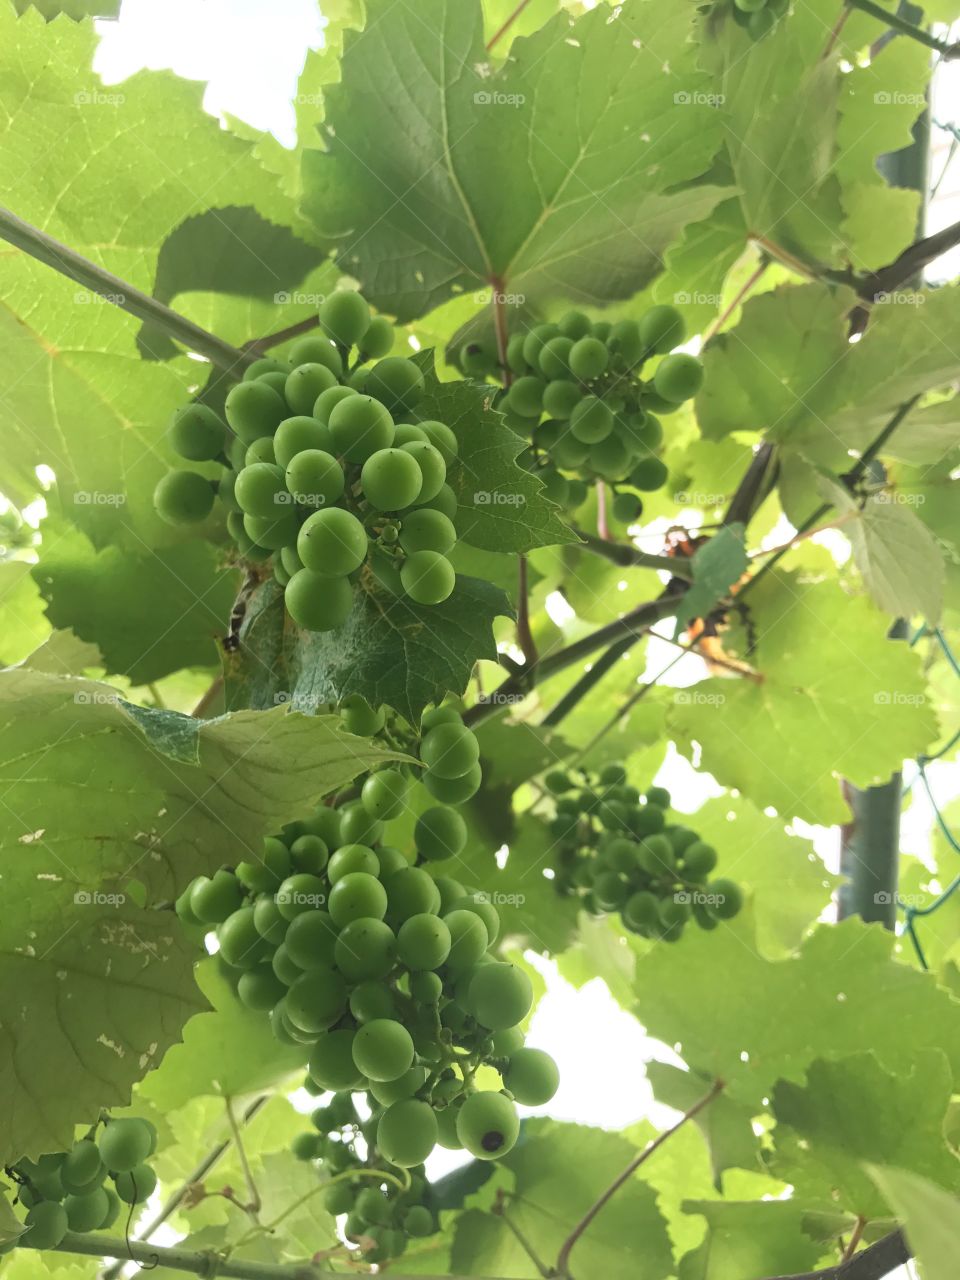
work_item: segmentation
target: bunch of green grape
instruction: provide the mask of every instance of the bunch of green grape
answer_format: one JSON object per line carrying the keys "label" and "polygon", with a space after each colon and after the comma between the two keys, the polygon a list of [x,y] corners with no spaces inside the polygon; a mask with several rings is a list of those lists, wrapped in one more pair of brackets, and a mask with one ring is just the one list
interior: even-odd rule
{"label": "bunch of green grape", "polygon": [[413,360],[387,355],[393,344],[393,327],[382,317],[371,318],[367,303],[358,292],[336,292],[320,305],[321,336],[302,337],[292,346],[287,361],[265,358],[254,361],[225,397],[225,421],[210,407],[197,401],[175,412],[168,434],[173,450],[189,460],[218,462],[225,468],[216,482],[191,469],[172,470],[158,483],[153,500],[160,517],[174,525],[202,522],[219,499],[238,550],[247,559],[272,562],[274,576],[283,587],[287,611],[298,625],[317,632],[342,626],[352,609],[355,583],[366,566],[383,587],[420,605],[438,605],[454,591],[455,572],[447,556],[455,544],[456,495],[445,481],[459,450],[455,433],[441,421],[413,419],[425,386],[422,372]]}
{"label": "bunch of green grape", "polygon": [[555,815],[549,826],[556,843],[554,884],[562,895],[575,895],[590,914],[619,913],[625,928],[644,937],[676,942],[691,920],[708,931],[739,913],[743,899],[741,888],[728,878],[709,879],[717,864],[717,852],[691,828],[671,818],[669,792],[653,786],[643,795],[629,783],[622,765],[608,765],[597,774],[582,769],[558,770],[546,774],[545,786],[555,799]]}
{"label": "bunch of green grape", "polygon": [[[667,469],[658,454],[664,435],[660,418],[675,411],[700,390],[704,367],[695,356],[673,350],[685,339],[685,321],[675,307],[659,304],[637,319],[595,322],[579,311],[568,312],[556,323],[542,324],[508,339],[506,358],[510,383],[497,402],[509,425],[532,440],[525,460],[545,484],[548,497],[572,511],[586,499],[589,484],[601,479],[614,487],[613,515],[627,522],[639,519],[643,505],[639,493],[660,489],[667,480]],[[482,377],[497,371],[497,357],[488,344],[473,341],[460,352],[463,372]],[[649,377],[641,376],[642,367],[653,356],[661,357]]]}
{"label": "bunch of green grape", "polygon": [[131,1206],[142,1204],[153,1193],[158,1180],[148,1161],[156,1149],[157,1135],[153,1124],[138,1118],[106,1119],[98,1135],[95,1128],[68,1151],[41,1155],[38,1160],[22,1159],[6,1171],[18,1188],[17,1203],[25,1208],[25,1231],[11,1246],[25,1245],[42,1250],[57,1248],[68,1231],[83,1233],[106,1230],[117,1220],[123,1204]]}
{"label": "bunch of green grape", "polygon": [[[459,855],[468,839],[466,825],[455,807],[475,792],[480,782],[479,745],[454,707],[436,707],[423,715],[419,748],[425,786],[439,802],[418,814],[413,833],[415,853],[409,857],[386,841],[386,825],[405,810],[410,779],[402,767],[376,770],[364,779],[358,797],[344,804],[319,806],[310,818],[289,824],[278,836],[265,839],[260,857],[194,880],[175,903],[180,919],[198,938],[215,929],[220,961],[242,1004],[266,1014],[281,1043],[309,1045],[308,1076],[317,1090],[369,1094],[376,1119],[366,1139],[386,1165],[408,1170],[424,1163],[437,1142],[465,1149],[479,1159],[495,1160],[511,1149],[520,1131],[516,1103],[538,1105],[550,1100],[557,1086],[557,1068],[548,1055],[525,1047],[520,1026],[532,1007],[533,989],[526,972],[494,955],[501,920],[487,896],[451,877],[431,874],[430,865]],[[383,729],[383,711],[352,697],[342,711],[344,726],[354,732],[372,735]],[[478,1088],[473,1079],[480,1066],[492,1066],[500,1073],[503,1089]]]}
{"label": "bunch of green grape", "polygon": [[728,8],[734,21],[748,32],[754,40],[761,40],[770,33],[778,21],[788,13],[791,0],[721,0],[717,7]]}
{"label": "bunch of green grape", "polygon": [[[367,1096],[372,1112],[367,1122],[361,1121],[351,1093],[335,1093],[329,1102],[316,1108],[311,1117],[314,1130],[299,1135],[293,1142],[293,1152],[299,1159],[318,1162],[323,1171],[331,1176],[323,1195],[324,1206],[333,1216],[345,1215],[344,1235],[361,1249],[364,1263],[382,1262],[399,1256],[405,1251],[408,1239],[428,1237],[440,1229],[436,1211],[431,1201],[431,1190],[421,1165],[407,1170],[406,1186],[400,1185],[395,1169],[387,1168],[376,1150],[376,1133],[383,1108],[372,1093]],[[391,1094],[391,1085],[374,1086],[381,1094]],[[364,1155],[357,1148],[359,1138],[363,1138]],[[307,1089],[316,1088],[308,1076]]]}

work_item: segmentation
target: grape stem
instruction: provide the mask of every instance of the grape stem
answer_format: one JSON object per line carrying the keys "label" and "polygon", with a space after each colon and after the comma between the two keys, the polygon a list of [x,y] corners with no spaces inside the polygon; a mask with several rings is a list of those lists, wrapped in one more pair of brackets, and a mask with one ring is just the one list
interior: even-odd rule
{"label": "grape stem", "polygon": [[518,4],[490,39],[486,46],[487,51],[490,52],[503,36],[520,16],[527,7],[531,0],[521,0]]}
{"label": "grape stem", "polygon": [[262,356],[264,352],[293,338],[301,336],[319,327],[319,313],[306,318],[278,331],[249,340],[240,349],[254,357]]}
{"label": "grape stem", "polygon": [[638,1169],[671,1137],[709,1105],[725,1087],[725,1082],[717,1079],[705,1095],[686,1111],[676,1123],[653,1140],[634,1158],[591,1207],[571,1232],[560,1249],[554,1274],[570,1280],[569,1261],[572,1250],[597,1216],[621,1187],[627,1183]]}
{"label": "grape stem", "polygon": [[239,1205],[254,1221],[258,1221],[258,1217],[262,1204],[262,1200],[247,1157],[239,1125],[237,1120],[232,1101],[229,1097],[224,1097],[225,1109],[233,1145],[236,1151],[246,1185],[249,1199],[247,1205]]}
{"label": "grape stem", "polygon": [[0,206],[0,238],[56,271],[145,322],[156,325],[189,350],[204,356],[215,365],[227,372],[239,371],[254,359],[252,355],[225,342],[147,294],[18,217],[9,209]]}
{"label": "grape stem", "polygon": [[575,526],[571,526],[571,531],[580,538],[586,550],[603,557],[616,564],[626,567],[634,566],[669,571],[673,577],[692,578],[693,572],[689,562],[674,557],[662,556],[644,552],[630,544],[625,544],[606,541]]}
{"label": "grape stem", "polygon": [[544,1264],[529,1241],[508,1215],[505,1208],[507,1198],[502,1188],[497,1190],[495,1202],[491,1208],[491,1213],[500,1218],[508,1229],[513,1235],[529,1258],[540,1275],[545,1280],[551,1280],[556,1276],[556,1272]]}

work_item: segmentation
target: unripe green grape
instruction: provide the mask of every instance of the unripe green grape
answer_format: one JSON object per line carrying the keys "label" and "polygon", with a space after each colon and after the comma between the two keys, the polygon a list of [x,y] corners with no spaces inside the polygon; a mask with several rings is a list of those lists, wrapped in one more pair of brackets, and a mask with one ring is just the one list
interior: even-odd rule
{"label": "unripe green grape", "polygon": [[459,719],[455,722],[437,725],[424,734],[420,746],[420,758],[428,771],[442,778],[458,778],[479,762],[479,743],[475,735]]}
{"label": "unripe green grape", "polygon": [[289,922],[283,941],[283,947],[291,963],[302,972],[330,967],[334,963],[336,940],[338,935],[336,927],[327,911],[313,908],[302,913]]}
{"label": "unripe green grape", "polygon": [[380,731],[385,724],[385,713],[383,708],[373,709],[360,694],[352,694],[341,700],[340,713],[347,731],[358,736],[369,737]]}
{"label": "unripe green grape", "polygon": [[630,454],[619,437],[611,432],[606,438],[591,446],[589,458],[590,468],[604,478],[613,481],[621,480],[630,469]]}
{"label": "unripe green grape", "polygon": [[441,603],[451,595],[456,583],[455,571],[449,561],[438,551],[416,551],[408,556],[400,571],[401,581],[406,594],[419,605],[434,605]]}
{"label": "unripe green grape", "polygon": [[674,854],[678,857],[682,857],[687,849],[698,841],[699,837],[692,829],[681,826],[671,826],[665,833],[671,844]]}
{"label": "unripe green grape", "polygon": [[257,383],[267,386],[285,401],[285,390],[286,380],[290,371],[288,368],[286,371],[268,371],[260,375],[257,379]]}
{"label": "unripe green grape", "polygon": [[310,631],[327,631],[337,628],[345,622],[351,611],[353,603],[353,588],[347,578],[333,578],[304,568],[292,576],[284,591],[284,598],[287,611],[297,624]]}
{"label": "unripe green grape", "polygon": [[105,1168],[98,1147],[93,1141],[87,1139],[76,1143],[66,1155],[59,1169],[60,1181],[64,1190],[73,1194],[79,1194],[92,1183],[96,1184],[105,1175]]}
{"label": "unripe green grape", "polygon": [[387,895],[380,881],[373,876],[362,872],[354,872],[345,876],[334,885],[329,894],[328,908],[334,923],[342,928],[353,920],[363,918],[383,919],[387,905]]}
{"label": "unripe green grape", "polygon": [[731,919],[737,915],[743,906],[743,894],[741,888],[732,880],[722,878],[709,882],[708,890],[717,900],[712,906],[712,912],[721,920]]}
{"label": "unripe green grape", "polygon": [[436,498],[444,485],[446,477],[446,466],[441,453],[436,447],[428,442],[413,441],[401,446],[401,451],[411,456],[416,462],[420,470],[422,478],[418,501],[421,506]]}
{"label": "unripe green grape", "polygon": [[744,13],[751,14],[760,10],[766,6],[767,0],[733,0],[735,7]]}
{"label": "unripe green grape", "polygon": [[570,379],[574,376],[570,363],[570,355],[574,344],[572,338],[560,335],[549,340],[540,352],[539,363],[540,372],[547,380],[562,379]]}
{"label": "unripe green grape", "polygon": [[338,1216],[351,1212],[355,1198],[355,1192],[348,1183],[335,1183],[326,1188],[323,1193],[322,1200],[325,1210],[333,1216]]}
{"label": "unripe green grape", "polygon": [[229,469],[221,474],[215,485],[217,497],[229,515],[241,511],[235,496],[235,486],[237,473]]}
{"label": "unripe green grape", "polygon": [[615,495],[612,505],[612,513],[614,518],[625,523],[631,523],[639,519],[643,510],[642,500],[635,494],[628,492],[620,492]]}
{"label": "unripe green grape", "polygon": [[627,900],[622,909],[622,918],[627,927],[633,932],[643,932],[659,922],[659,907],[658,900],[654,894],[646,891],[640,891],[631,895]]}
{"label": "unripe green grape", "polygon": [[290,987],[284,999],[285,1015],[295,1027],[312,1034],[326,1031],[338,1021],[345,1011],[347,1003],[347,988],[343,976],[333,967],[317,967],[301,975]]}
{"label": "unripe green grape", "polygon": [[111,1120],[106,1124],[98,1140],[99,1155],[104,1165],[113,1173],[123,1173],[131,1170],[148,1158],[154,1147],[154,1129],[148,1122],[138,1118],[120,1118]]}
{"label": "unripe green grape", "polygon": [[668,469],[661,459],[653,456],[643,459],[632,468],[629,479],[630,484],[644,492],[653,492],[663,487],[668,479]]}
{"label": "unripe green grape", "polygon": [[582,393],[575,383],[567,380],[556,380],[548,383],[543,395],[543,410],[553,418],[567,420],[580,401]]}
{"label": "unripe green grape", "polygon": [[289,921],[306,912],[312,911],[323,905],[325,899],[326,883],[320,876],[298,872],[285,878],[276,892],[275,901],[282,916]]}
{"label": "unripe green grape", "polygon": [[665,399],[674,403],[680,403],[694,397],[702,385],[704,373],[702,363],[695,357],[684,352],[665,356],[658,366],[653,379],[654,391]]}
{"label": "unripe green grape", "polygon": [[686,335],[686,324],[682,314],[674,307],[667,305],[658,305],[649,309],[639,320],[640,337],[645,351],[651,354],[662,354],[668,352],[683,342]]}
{"label": "unripe green grape", "polygon": [[422,868],[408,867],[396,872],[385,880],[384,884],[387,894],[388,903],[386,915],[391,922],[398,924],[413,916],[424,913],[437,914],[440,909],[440,894],[433,879]]}
{"label": "unripe green grape", "polygon": [[381,844],[376,851],[380,867],[379,879],[383,880],[401,870],[409,868],[410,864],[409,860],[399,849]]}
{"label": "unripe green grape", "polygon": [[113,1187],[107,1186],[104,1189],[108,1204],[107,1210],[96,1229],[102,1231],[108,1230],[112,1226],[119,1216],[121,1208],[121,1202]]}
{"label": "unripe green grape", "polygon": [[614,323],[606,340],[607,348],[626,367],[631,367],[639,361],[644,351],[644,345],[637,322],[630,319],[625,319]]}
{"label": "unripe green grape", "polygon": [[593,893],[598,906],[605,911],[613,911],[621,907],[625,901],[629,890],[628,884],[620,875],[613,871],[606,871],[596,876],[593,883]]}
{"label": "unripe green grape", "polygon": [[244,514],[262,517],[275,517],[278,512],[277,495],[287,496],[283,473],[280,467],[263,462],[244,467],[236,478],[235,495]]}
{"label": "unripe green grape", "polygon": [[359,982],[386,977],[393,967],[397,949],[396,939],[390,927],[380,919],[360,918],[350,922],[342,929],[335,946],[334,957],[337,967],[350,982]]}
{"label": "unripe green grape", "polygon": [[405,1213],[402,1224],[404,1231],[409,1235],[415,1238],[425,1237],[431,1235],[435,1229],[434,1217],[424,1205],[414,1205]]}
{"label": "unripe green grape", "polygon": [[419,816],[414,829],[414,843],[419,855],[429,861],[441,860],[458,855],[467,843],[467,829],[464,820],[456,810],[448,806],[434,806]]}
{"label": "unripe green grape", "polygon": [[369,813],[362,803],[355,802],[341,809],[341,829],[342,839],[347,843],[371,846],[377,844],[383,835],[383,824]]}
{"label": "unripe green grape", "polygon": [[[239,969],[249,969],[268,958],[270,948],[255,927],[253,907],[246,906],[231,914],[218,928],[219,954],[227,964]],[[109,1167],[114,1168],[109,1162],[104,1158]]]}
{"label": "unripe green grape", "polygon": [[459,442],[456,435],[452,429],[444,423],[436,420],[429,419],[421,421],[417,425],[424,434],[426,438],[440,453],[443,458],[445,466],[449,468],[453,463],[459,452]]}
{"label": "unripe green grape", "polygon": [[352,462],[361,463],[379,450],[388,448],[393,444],[394,424],[391,415],[382,403],[368,395],[359,394],[341,399],[330,411],[327,423],[336,451]]}
{"label": "unripe green grape", "polygon": [[298,366],[285,378],[284,389],[284,396],[290,408],[297,415],[312,415],[313,408],[319,396],[325,391],[337,385],[337,376],[326,364],[316,363],[306,363]]}
{"label": "unripe green grape", "polygon": [[388,1083],[397,1080],[407,1072],[413,1064],[414,1054],[414,1045],[410,1034],[400,1022],[390,1019],[375,1019],[363,1024],[355,1035],[352,1051],[355,1064],[359,1072],[371,1080]]}
{"label": "unripe green grape", "polygon": [[410,994],[417,1003],[430,1006],[438,1004],[442,993],[442,980],[436,973],[429,971],[411,973],[409,978]]}
{"label": "unripe green grape", "polygon": [[460,805],[477,793],[482,783],[482,771],[479,761],[459,778],[453,779],[442,778],[431,772],[427,772],[421,779],[432,797],[445,804]]}
{"label": "unripe green grape", "polygon": [[673,875],[676,870],[676,856],[668,839],[662,835],[652,834],[642,840],[638,847],[637,855],[640,866],[651,875],[660,877]]}
{"label": "unripe green grape", "polygon": [[705,879],[717,864],[717,854],[715,849],[707,843],[698,840],[689,846],[684,852],[682,858],[683,871],[685,878],[696,881]]}
{"label": "unripe green grape", "polygon": [[502,1030],[520,1023],[529,1012],[533,1002],[533,989],[529,977],[517,967],[506,963],[492,963],[479,967],[469,984],[469,998],[471,1007],[480,1023],[493,1031]]}
{"label": "unripe green grape", "polygon": [[555,465],[568,469],[576,469],[583,465],[589,456],[590,446],[588,442],[582,441],[574,435],[571,427],[560,434],[555,444],[551,450],[551,458]]}
{"label": "unripe green grape", "polygon": [[[397,1014],[396,1004],[392,990],[385,982],[374,979],[361,979],[349,996],[349,1011],[356,1021],[362,1023],[377,1019],[394,1019]],[[382,922],[361,920],[349,924],[340,936],[352,937],[355,927],[376,924],[383,928]]]}
{"label": "unripe green grape", "polygon": [[570,310],[562,316],[558,322],[559,331],[565,336],[575,340],[580,339],[589,334],[594,326],[586,314],[577,310]]}
{"label": "unripe green grape", "polygon": [[530,375],[526,375],[514,380],[507,394],[506,401],[512,412],[516,413],[525,418],[539,417],[542,408],[545,385],[544,379]]}
{"label": "unripe green grape", "polygon": [[559,325],[549,323],[536,326],[524,337],[522,349],[524,360],[531,369],[539,369],[539,360],[542,349],[550,339],[560,334]]}
{"label": "unripe green grape", "polygon": [[180,456],[193,461],[213,460],[223,452],[227,428],[219,415],[206,405],[195,402],[175,410],[168,431],[168,439],[171,446]]}
{"label": "unripe green grape", "polygon": [[378,359],[389,354],[394,344],[394,326],[384,317],[378,316],[373,318],[357,345],[360,352],[364,359]]}
{"label": "unripe green grape", "polygon": [[295,1136],[291,1144],[291,1151],[296,1159],[307,1162],[318,1158],[320,1153],[319,1146],[319,1134],[305,1132]]}
{"label": "unripe green grape", "polygon": [[457,1134],[464,1148],[478,1159],[489,1160],[500,1158],[512,1149],[519,1134],[519,1120],[515,1105],[502,1094],[491,1092],[478,1092],[467,1097],[459,1111],[456,1124]]}
{"label": "unripe green grape", "polygon": [[384,1224],[389,1221],[391,1214],[391,1208],[383,1193],[378,1189],[369,1186],[363,1188],[356,1197],[355,1212],[369,1224]]}
{"label": "unripe green grape", "polygon": [[384,769],[370,775],[364,783],[361,792],[361,802],[369,814],[376,819],[387,821],[399,816],[404,809],[409,786],[407,776],[395,769]]}
{"label": "unripe green grape", "polygon": [[291,509],[278,504],[277,509],[278,514],[266,517],[244,516],[244,533],[257,546],[265,549],[269,552],[277,552],[290,543],[297,537],[297,528],[296,519]]}
{"label": "unripe green grape", "polygon": [[309,448],[297,453],[287,465],[285,476],[286,489],[304,506],[325,508],[334,504],[342,496],[345,486],[344,472],[339,462],[331,453],[319,448]]}
{"label": "unripe green grape", "polygon": [[525,337],[523,334],[513,334],[507,342],[506,359],[508,368],[515,374],[525,374],[528,370],[528,366],[523,353]]}
{"label": "unripe green grape", "polygon": [[402,925],[397,936],[398,957],[408,969],[415,971],[436,969],[445,962],[450,953],[452,940],[448,926],[434,914],[411,915]]}
{"label": "unripe green grape", "polygon": [[248,447],[244,456],[244,469],[258,463],[276,464],[276,459],[273,441],[270,437],[261,437]]}
{"label": "unripe green grape", "polygon": [[237,995],[242,1004],[255,1011],[266,1012],[273,1008],[286,993],[286,986],[276,975],[271,965],[260,964],[254,969],[242,972],[237,985]]}
{"label": "unripe green grape", "polygon": [[609,351],[605,343],[593,336],[584,336],[573,345],[569,354],[569,364],[574,376],[583,381],[589,381],[601,375],[606,369],[609,362]]}
{"label": "unripe green grape", "polygon": [[212,482],[198,473],[186,470],[173,470],[160,479],[154,491],[153,504],[158,514],[168,525],[178,525],[200,523],[209,515],[213,507],[215,492]]}
{"label": "unripe green grape", "polygon": [[410,411],[419,401],[424,391],[424,380],[422,372],[414,362],[404,357],[388,356],[373,366],[365,383],[365,392],[379,401],[393,414]]}
{"label": "unripe green grape", "polygon": [[190,907],[195,918],[205,924],[220,924],[230,915],[242,905],[242,894],[240,884],[232,873],[222,869],[217,871],[211,879],[202,879],[195,882],[190,895]]}
{"label": "unripe green grape", "polygon": [[574,410],[570,419],[571,432],[575,438],[583,443],[594,444],[609,436],[613,428],[614,419],[611,410],[603,400],[595,396],[585,396]]}
{"label": "unripe green grape", "polygon": [[367,532],[358,519],[344,508],[330,507],[312,513],[301,527],[297,540],[297,552],[306,568],[331,577],[341,578],[359,568],[366,557],[368,546]]}
{"label": "unripe green grape", "polygon": [[517,1102],[526,1106],[540,1106],[546,1104],[555,1096],[560,1082],[559,1071],[556,1063],[550,1055],[539,1049],[522,1047],[511,1056],[504,1074],[504,1083]]}
{"label": "unripe green grape", "polygon": [[69,1228],[66,1209],[60,1204],[52,1201],[42,1201],[29,1209],[25,1219],[27,1230],[17,1241],[39,1250],[54,1249],[61,1243]]}
{"label": "unripe green grape", "polygon": [[445,553],[453,549],[457,540],[456,530],[451,520],[440,511],[428,508],[419,508],[404,515],[401,525],[399,539],[400,546],[407,554],[424,550]]}
{"label": "unripe green grape", "polygon": [[405,422],[400,422],[395,425],[394,447],[399,448],[404,444],[416,441],[429,442],[429,438],[419,425]]}
{"label": "unripe green grape", "polygon": [[277,465],[284,469],[288,469],[295,456],[307,450],[321,450],[328,454],[332,447],[332,440],[328,429],[315,418],[310,416],[309,412],[284,419],[279,426],[273,441],[274,452]]}
{"label": "unripe green grape", "polygon": [[325,427],[329,427],[329,417],[335,407],[342,402],[359,394],[356,390],[350,387],[339,384],[320,393],[314,405],[312,412],[314,417]]}
{"label": "unripe green grape", "polygon": [[475,913],[461,909],[455,909],[444,914],[442,918],[450,933],[451,939],[451,947],[447,962],[452,969],[463,970],[471,968],[486,952],[488,945],[488,937],[485,925]]}
{"label": "unripe green grape", "polygon": [[511,1058],[524,1044],[524,1034],[517,1026],[495,1033],[491,1040],[493,1056]]}
{"label": "unripe green grape", "polygon": [[364,394],[370,371],[368,367],[356,367],[348,376],[347,385],[359,393]]}
{"label": "unripe green grape", "polygon": [[278,905],[272,898],[262,897],[257,900],[253,907],[253,922],[258,933],[267,941],[277,946],[283,941],[290,923],[282,914]]}
{"label": "unripe green grape", "polygon": [[560,505],[564,505],[568,494],[568,483],[565,477],[555,470],[549,467],[543,467],[537,474],[544,488],[544,496],[550,501]]}
{"label": "unripe green grape", "polygon": [[449,1150],[462,1150],[463,1146],[457,1134],[456,1123],[461,1103],[454,1103],[435,1113],[438,1121],[438,1135],[437,1140],[440,1146]]}
{"label": "unripe green grape", "polygon": [[481,895],[472,893],[456,904],[456,908],[471,911],[481,919],[487,931],[488,943],[491,947],[496,941],[500,930],[500,918],[496,908]]}
{"label": "unripe green grape", "polygon": [[254,359],[243,371],[243,381],[250,382],[261,380],[265,375],[276,373],[288,374],[291,366],[287,363],[272,357],[264,357]]}
{"label": "unripe green grape", "polygon": [[460,367],[466,375],[483,378],[494,371],[497,365],[496,354],[484,344],[478,341],[467,342],[460,350],[459,357]]}
{"label": "unripe green grape", "polygon": [[290,849],[293,865],[297,871],[315,874],[321,871],[327,865],[329,854],[326,844],[320,837],[306,833],[294,839]]}
{"label": "unripe green grape", "polygon": [[437,1139],[437,1121],[433,1110],[427,1103],[414,1099],[405,1099],[390,1106],[380,1118],[377,1128],[376,1146],[385,1159],[401,1168],[410,1168],[423,1163],[432,1151]]}
{"label": "unripe green grape", "polygon": [[401,448],[385,448],[373,453],[363,464],[360,480],[364,495],[374,508],[380,511],[397,511],[413,504],[420,494],[423,483],[423,475],[415,459]]}
{"label": "unripe green grape", "polygon": [[341,290],[327,296],[321,304],[319,310],[320,327],[329,338],[342,347],[351,347],[358,343],[369,328],[371,321],[369,306],[359,292],[348,290]]}
{"label": "unripe green grape", "polygon": [[228,424],[238,437],[248,445],[263,436],[272,436],[283,419],[289,416],[289,410],[284,398],[268,385],[259,381],[237,383],[226,395],[224,410]]}
{"label": "unripe green grape", "polygon": [[294,367],[305,364],[319,363],[325,365],[339,378],[343,368],[342,360],[338,351],[328,338],[312,335],[300,338],[292,345],[288,357],[289,364]]}

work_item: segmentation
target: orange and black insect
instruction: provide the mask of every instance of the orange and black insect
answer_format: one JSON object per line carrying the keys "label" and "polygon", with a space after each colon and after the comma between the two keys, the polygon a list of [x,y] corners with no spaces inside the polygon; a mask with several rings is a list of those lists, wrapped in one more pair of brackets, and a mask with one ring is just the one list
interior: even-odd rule
{"label": "orange and black insect", "polygon": [[[729,627],[729,613],[735,612],[743,625],[747,642],[747,656],[752,656],[756,648],[757,638],[754,621],[748,605],[735,599],[737,592],[750,577],[748,570],[731,588],[729,604],[715,609],[705,618],[690,618],[686,628],[686,642],[694,646],[708,664],[713,675],[732,668],[745,674],[754,674],[750,665],[726,653],[722,642],[722,632]],[[677,526],[667,531],[665,555],[681,559],[691,559],[697,550],[709,541],[711,535],[701,532],[694,533]],[[682,592],[690,588],[690,580],[685,577],[673,577],[666,588],[668,592]]]}

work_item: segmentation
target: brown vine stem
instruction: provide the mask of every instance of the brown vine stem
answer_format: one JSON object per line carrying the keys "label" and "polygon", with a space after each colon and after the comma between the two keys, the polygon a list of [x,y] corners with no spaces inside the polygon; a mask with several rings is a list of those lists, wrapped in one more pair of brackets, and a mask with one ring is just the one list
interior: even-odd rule
{"label": "brown vine stem", "polygon": [[703,335],[703,342],[704,346],[722,328],[760,280],[770,265],[770,258],[764,257],[719,316],[711,324]]}
{"label": "brown vine stem", "polygon": [[520,2],[490,39],[486,46],[488,52],[492,50],[493,48],[521,15],[530,3],[530,0],[520,0]]}
{"label": "brown vine stem", "polygon": [[497,1193],[495,1202],[491,1209],[491,1213],[501,1219],[527,1255],[543,1280],[550,1280],[557,1274],[543,1262],[532,1245],[506,1212],[506,1196],[501,1188]]}
{"label": "brown vine stem", "polygon": [[279,345],[288,340],[310,332],[320,326],[319,315],[309,316],[304,319],[276,332],[252,339],[243,344],[242,351],[257,356],[275,346]]}
{"label": "brown vine stem", "polygon": [[851,13],[850,7],[844,4],[835,24],[831,31],[826,44],[821,54],[820,60],[823,61],[832,53],[849,18]]}
{"label": "brown vine stem", "polygon": [[573,1248],[597,1216],[617,1192],[652,1155],[682,1127],[707,1107],[725,1087],[725,1083],[718,1078],[704,1096],[684,1113],[677,1123],[652,1140],[610,1185],[586,1213],[564,1242],[559,1253],[555,1270],[558,1275],[570,1280],[569,1261]]}
{"label": "brown vine stem", "polygon": [[747,235],[748,241],[754,243],[772,258],[805,278],[813,280],[821,278],[822,273],[820,269],[803,261],[778,244],[759,233],[750,231]]}
{"label": "brown vine stem", "polygon": [[862,1215],[858,1215],[849,1240],[843,1252],[841,1261],[845,1263],[851,1259],[856,1251],[862,1237],[867,1221]]}

